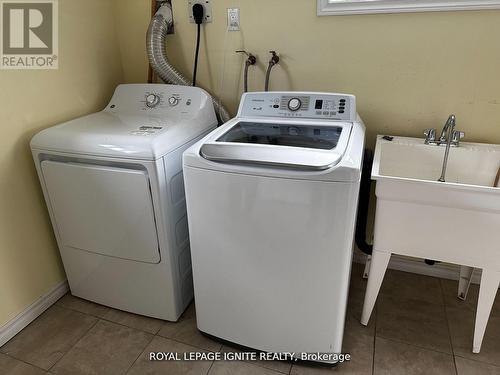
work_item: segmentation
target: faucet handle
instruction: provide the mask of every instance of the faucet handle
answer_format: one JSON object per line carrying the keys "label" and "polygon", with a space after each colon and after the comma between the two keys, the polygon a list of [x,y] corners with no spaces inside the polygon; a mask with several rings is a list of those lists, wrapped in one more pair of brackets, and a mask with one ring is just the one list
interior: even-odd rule
{"label": "faucet handle", "polygon": [[425,139],[425,143],[427,144],[435,140],[436,130],[437,129],[430,128],[429,129],[425,129],[424,134],[426,138]]}
{"label": "faucet handle", "polygon": [[465,132],[458,130],[454,130],[452,136],[452,142],[453,142],[457,144],[459,143],[460,139],[464,138],[465,134]]}

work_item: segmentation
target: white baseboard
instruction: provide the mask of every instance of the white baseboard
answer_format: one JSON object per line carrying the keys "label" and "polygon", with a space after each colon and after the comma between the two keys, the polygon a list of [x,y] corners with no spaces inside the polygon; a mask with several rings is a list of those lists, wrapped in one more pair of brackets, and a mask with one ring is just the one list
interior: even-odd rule
{"label": "white baseboard", "polygon": [[68,282],[65,280],[58,284],[48,292],[41,296],[30,305],[14,317],[1,326],[0,327],[0,347],[3,345],[18,333],[40,315],[51,306],[69,290]]}
{"label": "white baseboard", "polygon": [[[455,280],[459,280],[459,265],[444,263],[437,263],[434,265],[427,265],[423,259],[412,258],[396,255],[392,255],[388,268],[407,272],[419,274],[441,278]],[[366,255],[355,249],[353,260],[356,263],[364,264],[366,261]],[[472,283],[479,284],[480,282],[481,269],[475,269],[472,278]]]}

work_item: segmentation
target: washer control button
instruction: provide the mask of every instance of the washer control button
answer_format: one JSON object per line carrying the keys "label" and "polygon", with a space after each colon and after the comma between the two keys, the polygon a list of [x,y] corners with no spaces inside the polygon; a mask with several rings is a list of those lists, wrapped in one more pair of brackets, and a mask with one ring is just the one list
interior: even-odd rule
{"label": "washer control button", "polygon": [[146,106],[150,108],[153,108],[157,106],[160,102],[160,97],[156,94],[148,94],[146,97]]}
{"label": "washer control button", "polygon": [[288,108],[292,111],[296,111],[300,109],[302,104],[300,100],[301,99],[295,98],[291,98],[288,103]]}

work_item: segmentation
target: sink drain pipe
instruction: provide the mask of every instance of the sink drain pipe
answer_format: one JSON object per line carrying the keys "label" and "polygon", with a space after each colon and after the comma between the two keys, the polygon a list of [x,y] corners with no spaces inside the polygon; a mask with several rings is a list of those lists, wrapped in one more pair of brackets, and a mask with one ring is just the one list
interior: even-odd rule
{"label": "sink drain pipe", "polygon": [[[179,85],[191,86],[192,82],[185,77],[179,72],[168,62],[166,54],[166,42],[167,32],[173,24],[173,17],[170,3],[164,3],[158,10],[151,20],[147,33],[146,40],[146,46],[149,62],[152,68],[164,82]],[[230,119],[230,115],[217,98],[212,96],[213,105],[220,123],[225,123]]]}
{"label": "sink drain pipe", "polygon": [[371,185],[371,172],[373,161],[373,152],[369,149],[365,149],[364,153],[361,177],[358,207],[358,212],[355,231],[355,242],[358,248],[364,253],[371,256],[373,249],[373,245],[368,244],[366,241],[366,231],[368,219],[368,213]]}

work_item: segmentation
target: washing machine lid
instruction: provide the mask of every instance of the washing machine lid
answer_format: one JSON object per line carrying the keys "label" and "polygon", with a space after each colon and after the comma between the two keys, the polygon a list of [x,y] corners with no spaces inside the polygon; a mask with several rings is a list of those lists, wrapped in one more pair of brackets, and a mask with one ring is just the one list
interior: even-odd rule
{"label": "washing machine lid", "polygon": [[304,170],[323,170],[328,169],[336,165],[341,161],[347,147],[353,123],[345,122],[318,122],[308,121],[302,122],[274,119],[270,121],[259,119],[235,119],[232,124],[223,134],[217,133],[202,145],[200,152],[204,158],[212,161],[241,164],[253,164]]}

